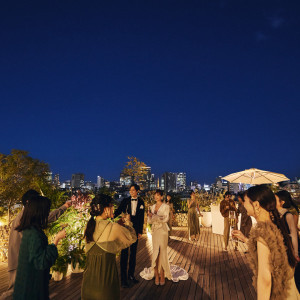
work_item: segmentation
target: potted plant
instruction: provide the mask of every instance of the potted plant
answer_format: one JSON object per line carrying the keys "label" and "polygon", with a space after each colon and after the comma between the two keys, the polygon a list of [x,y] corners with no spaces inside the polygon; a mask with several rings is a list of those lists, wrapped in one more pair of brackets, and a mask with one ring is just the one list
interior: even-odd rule
{"label": "potted plant", "polygon": [[58,281],[62,280],[63,276],[65,276],[67,272],[68,267],[69,259],[67,255],[61,255],[63,256],[58,256],[55,263],[51,268],[51,270],[54,281]]}
{"label": "potted plant", "polygon": [[199,204],[202,216],[201,219],[201,224],[205,227],[210,227],[212,226],[212,222],[211,207],[212,200],[210,196],[207,192],[203,192],[199,193]]}
{"label": "potted plant", "polygon": [[201,213],[202,215],[201,220],[201,224],[205,227],[210,227],[212,226],[212,222],[211,207],[209,206],[203,206],[205,207],[201,207]]}
{"label": "potted plant", "polygon": [[71,266],[71,269],[73,273],[79,273],[83,272],[85,267],[86,261],[86,256],[84,250],[84,248],[81,248],[80,245],[79,246],[72,249],[69,254]]}

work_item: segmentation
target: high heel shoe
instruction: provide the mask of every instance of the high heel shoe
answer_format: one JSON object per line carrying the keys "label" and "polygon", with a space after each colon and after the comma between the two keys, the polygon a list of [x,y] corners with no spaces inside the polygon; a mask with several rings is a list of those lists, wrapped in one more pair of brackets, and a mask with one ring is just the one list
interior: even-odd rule
{"label": "high heel shoe", "polygon": [[161,286],[165,285],[165,278],[162,282],[162,280],[160,280],[160,284]]}

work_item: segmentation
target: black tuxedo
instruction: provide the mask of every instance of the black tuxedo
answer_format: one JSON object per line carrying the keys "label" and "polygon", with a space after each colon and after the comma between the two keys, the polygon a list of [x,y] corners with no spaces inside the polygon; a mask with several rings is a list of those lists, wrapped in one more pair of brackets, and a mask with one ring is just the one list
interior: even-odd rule
{"label": "black tuxedo", "polygon": [[[132,215],[131,210],[131,197],[123,199],[120,204],[118,208],[115,212],[115,217],[119,216],[122,213],[130,213],[130,218],[137,235],[143,233],[143,229],[144,219],[145,208],[144,201],[140,198],[138,198],[137,203],[136,212],[135,216]],[[136,255],[138,240],[130,246],[130,254],[129,263],[128,276],[134,277],[134,274],[136,262]],[[120,268],[121,266],[121,279],[122,283],[127,281],[127,275],[128,253],[128,248],[121,251]]]}

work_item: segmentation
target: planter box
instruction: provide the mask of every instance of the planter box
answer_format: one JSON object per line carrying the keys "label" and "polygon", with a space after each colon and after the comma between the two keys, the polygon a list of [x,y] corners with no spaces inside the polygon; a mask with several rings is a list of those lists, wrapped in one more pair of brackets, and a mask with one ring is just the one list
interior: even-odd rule
{"label": "planter box", "polygon": [[52,276],[54,281],[61,281],[63,278],[63,273],[57,271],[53,271]]}
{"label": "planter box", "polygon": [[80,273],[84,272],[84,269],[82,269],[79,267],[79,263],[76,263],[75,268],[74,268],[72,263],[71,265],[71,269],[72,273]]}
{"label": "planter box", "polygon": [[211,227],[212,225],[212,213],[210,212],[202,212],[200,213],[204,216],[202,217],[201,218],[201,224],[205,227]]}
{"label": "planter box", "polygon": [[211,205],[212,223],[212,232],[215,234],[219,234],[223,235],[224,227],[224,219],[221,214],[220,211],[220,205]]}
{"label": "planter box", "polygon": [[[212,219],[212,232],[215,234],[219,234],[223,235],[224,227],[224,219],[220,212],[220,205],[211,205]],[[238,222],[238,229],[240,229],[241,219],[241,215],[239,215]],[[251,217],[252,221],[252,224],[255,225],[256,223],[256,221],[254,217]],[[231,236],[231,233],[230,234]]]}

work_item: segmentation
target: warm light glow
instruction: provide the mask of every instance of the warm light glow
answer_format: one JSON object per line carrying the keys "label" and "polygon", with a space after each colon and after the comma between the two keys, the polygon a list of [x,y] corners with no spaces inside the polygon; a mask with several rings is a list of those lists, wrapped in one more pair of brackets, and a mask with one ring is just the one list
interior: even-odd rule
{"label": "warm light glow", "polygon": [[152,237],[151,230],[150,232],[148,228],[145,230],[147,231],[147,235],[148,239],[152,239]]}

